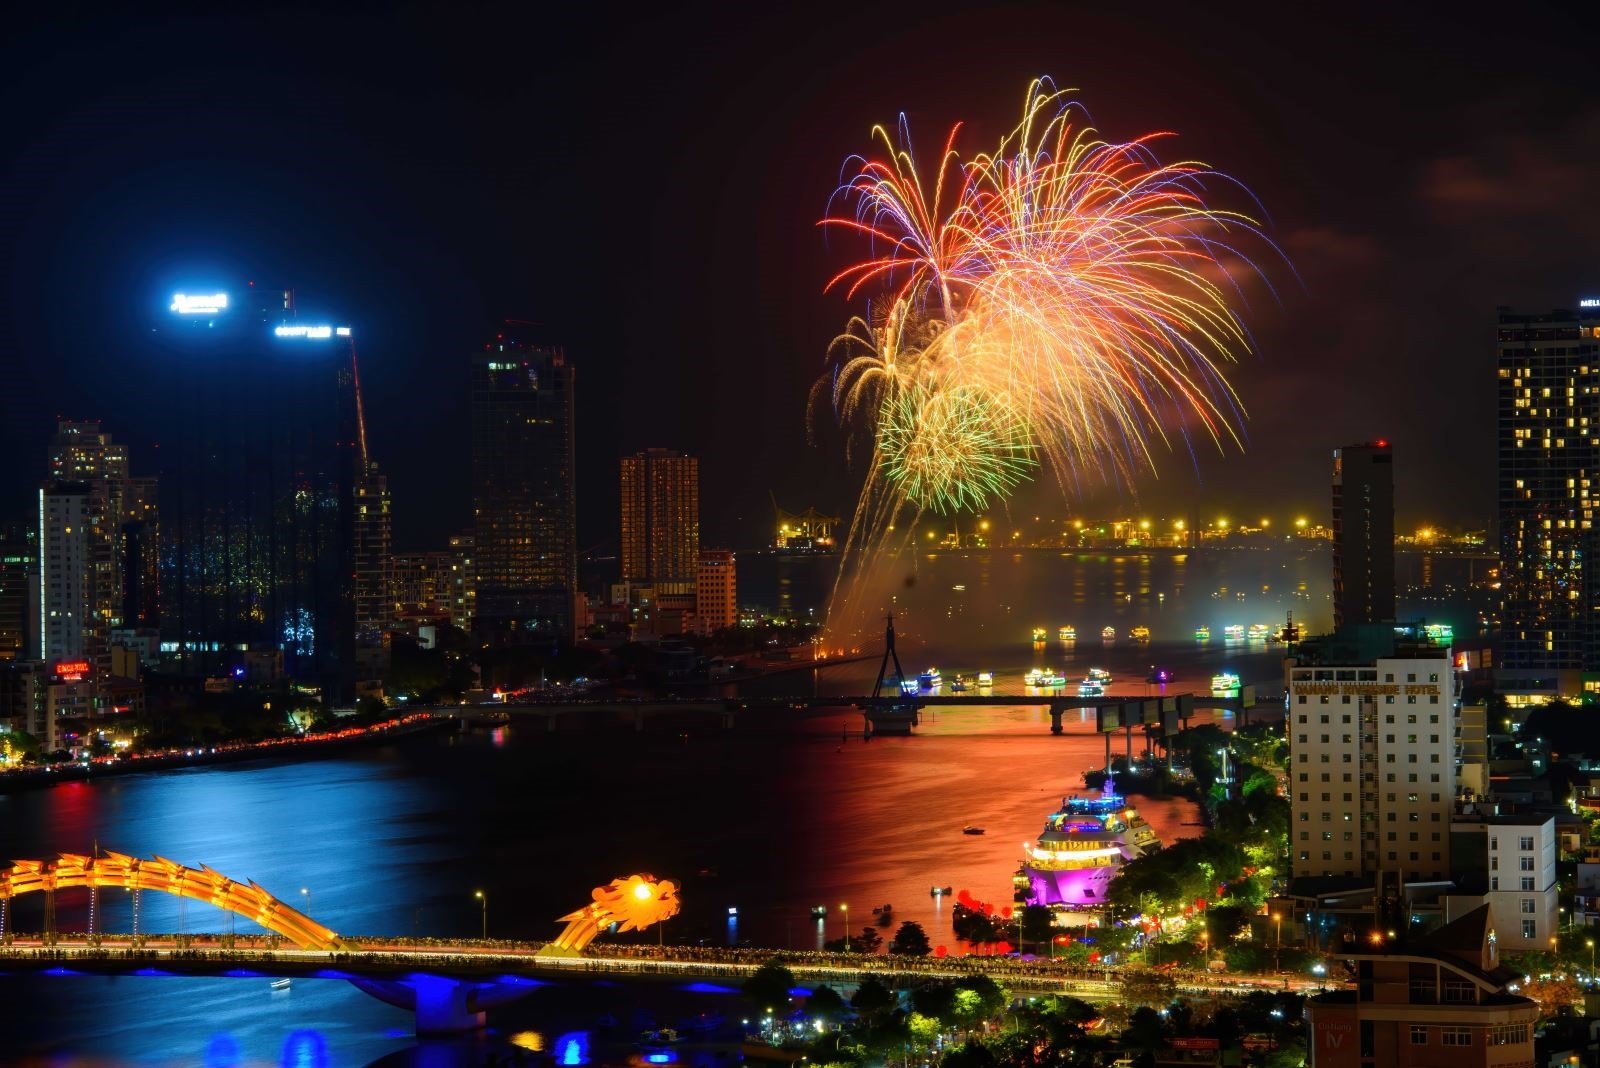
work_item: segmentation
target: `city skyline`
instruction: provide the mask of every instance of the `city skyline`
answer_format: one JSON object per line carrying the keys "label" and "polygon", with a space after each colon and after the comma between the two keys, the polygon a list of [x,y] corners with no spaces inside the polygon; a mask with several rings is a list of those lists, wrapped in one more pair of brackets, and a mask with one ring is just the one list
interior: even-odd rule
{"label": "city skyline", "polygon": [[[1545,158],[1533,148],[1546,136],[1581,154],[1594,117],[1572,71],[1506,72],[1492,87],[1419,72],[1402,57],[1424,47],[1450,70],[1470,70],[1472,56],[1538,33],[1536,18],[1495,32],[1400,14],[1391,35],[1374,45],[1340,24],[1214,21],[1174,9],[1147,62],[1132,71],[1086,46],[1096,35],[1140,30],[1131,17],[1022,8],[1037,26],[1024,50],[993,57],[982,45],[1004,31],[935,9],[907,35],[928,43],[971,31],[974,63],[955,78],[808,78],[794,47],[762,81],[792,84],[783,101],[724,102],[716,86],[749,73],[738,49],[714,48],[700,72],[661,60],[674,49],[695,52],[697,18],[644,20],[614,44],[659,98],[660,119],[619,87],[563,111],[533,110],[550,134],[538,151],[485,136],[553,81],[587,69],[587,50],[503,95],[463,81],[466,24],[439,28],[404,20],[377,30],[397,62],[350,57],[354,72],[299,72],[336,97],[356,76],[397,93],[401,111],[431,116],[438,141],[425,157],[392,119],[366,131],[380,151],[358,158],[346,137],[354,104],[275,116],[255,104],[286,76],[280,61],[254,48],[247,16],[123,26],[139,54],[163,57],[160,76],[131,71],[90,43],[75,85],[22,58],[17,90],[55,103],[30,110],[15,146],[8,194],[31,211],[2,220],[17,249],[59,222],[75,260],[10,263],[14,302],[0,319],[0,338],[23,359],[5,399],[6,446],[14,453],[48,433],[49,417],[99,418],[147,457],[171,425],[157,398],[192,368],[148,358],[142,324],[170,290],[220,279],[281,277],[360,327],[375,446],[391,483],[397,548],[439,547],[470,515],[465,487],[443,475],[453,458],[432,443],[466,435],[465,368],[450,358],[501,317],[536,318],[592,380],[615,381],[626,420],[610,428],[602,398],[578,402],[579,543],[591,547],[614,532],[615,458],[663,442],[706,459],[705,481],[728,489],[705,504],[708,541],[747,546],[764,540],[767,494],[842,514],[853,494],[814,472],[845,470],[835,435],[806,445],[804,397],[846,307],[821,289],[839,257],[814,231],[842,157],[865,146],[870,125],[901,112],[927,137],[958,117],[997,130],[1030,74],[1051,73],[1077,89],[1108,136],[1177,129],[1176,148],[1240,176],[1260,198],[1299,277],[1279,277],[1277,297],[1251,295],[1257,350],[1234,374],[1249,417],[1244,453],[1165,456],[1162,480],[1140,479],[1137,498],[1082,500],[1085,513],[1189,510],[1198,499],[1240,514],[1264,494],[1315,517],[1322,501],[1310,492],[1329,442],[1391,438],[1408,459],[1397,490],[1401,522],[1469,523],[1493,505],[1488,479],[1455,488],[1452,473],[1487,468],[1494,450],[1457,428],[1492,414],[1491,354],[1482,334],[1500,304],[1541,310],[1573,303],[1596,285],[1569,220],[1582,213],[1582,157]],[[716,155],[764,124],[785,129],[783,177],[758,199],[750,230],[709,224],[728,188]],[[695,115],[688,147],[642,198],[619,198],[607,138],[589,135],[593,118],[641,112],[644,144],[677,143],[672,115]],[[105,126],[115,75],[123,92],[153,93],[176,104],[117,110],[128,181],[108,182],[72,142],[74,131]],[[547,151],[588,181],[596,209],[557,219],[536,208],[549,185]],[[167,179],[199,115],[238,163],[197,163],[180,197]],[[629,267],[649,283],[612,282],[601,249],[639,225],[655,235]],[[659,354],[690,339],[704,373],[692,389]],[[1360,69],[1366,76],[1337,94],[1289,71]],[[755,41],[785,21],[779,12],[720,30],[727,42]],[[1359,167],[1357,127],[1387,155],[1379,174]],[[1213,53],[1252,59],[1252,79],[1214,74]],[[848,73],[873,71],[866,45],[830,52]],[[488,234],[504,231],[552,255],[517,259]],[[784,266],[746,273],[724,267],[785,248]],[[349,178],[313,202],[302,194],[338,163]],[[1538,117],[1512,131],[1482,118],[1514,111]],[[826,38],[832,28],[804,20],[792,29],[802,41]],[[48,46],[57,31],[40,23],[14,38]],[[1409,107],[1430,117],[1430,138],[1412,138]],[[779,147],[760,140],[753,166],[776,166]],[[1532,183],[1543,195],[1506,206],[1502,194]],[[728,421],[690,418],[699,403],[736,414]],[[585,15],[550,30],[587,41]],[[291,217],[308,244],[260,223]],[[1511,270],[1498,249],[1540,247]],[[9,467],[0,503],[28,489]],[[342,40],[359,24],[333,17],[323,25]],[[427,396],[427,435],[411,417],[417,396]],[[1412,406],[1435,382],[1447,403]],[[415,282],[426,301],[391,299]],[[431,55],[434,81],[409,77]],[[1270,100],[1257,92],[1256,76],[1276,85]],[[1024,492],[1017,514],[1039,508]]]}

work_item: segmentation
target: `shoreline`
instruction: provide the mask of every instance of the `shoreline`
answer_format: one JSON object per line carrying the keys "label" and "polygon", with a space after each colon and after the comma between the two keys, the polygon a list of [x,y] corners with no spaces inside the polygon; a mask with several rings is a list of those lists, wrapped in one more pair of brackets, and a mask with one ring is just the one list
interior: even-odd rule
{"label": "shoreline", "polygon": [[415,714],[406,718],[347,733],[339,732],[327,735],[252,744],[248,746],[129,758],[105,763],[54,765],[0,773],[0,795],[68,783],[89,782],[112,777],[231,763],[264,762],[285,763],[313,759],[339,751],[453,726],[461,718],[453,714],[432,712]]}

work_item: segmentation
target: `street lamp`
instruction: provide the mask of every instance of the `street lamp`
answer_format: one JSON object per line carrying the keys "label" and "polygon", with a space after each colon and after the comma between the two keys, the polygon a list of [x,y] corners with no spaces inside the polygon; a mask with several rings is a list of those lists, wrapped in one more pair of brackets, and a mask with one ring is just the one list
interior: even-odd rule
{"label": "street lamp", "polygon": [[1281,912],[1272,913],[1276,928],[1275,955],[1275,971],[1281,971],[1281,924],[1282,916]]}
{"label": "street lamp", "polygon": [[477,890],[474,897],[480,902],[481,922],[481,938],[486,941],[487,939],[487,897],[483,890]]}
{"label": "street lamp", "polygon": [[1590,982],[1594,983],[1595,961],[1595,944],[1593,939],[1586,939],[1586,945],[1590,952],[1591,961]]}
{"label": "street lamp", "polygon": [[844,931],[844,952],[849,953],[849,935],[848,904],[842,902],[840,908],[843,915]]}
{"label": "street lamp", "polygon": [[305,901],[305,909],[308,915],[309,915],[311,904],[311,898],[309,888],[303,887],[299,890]]}

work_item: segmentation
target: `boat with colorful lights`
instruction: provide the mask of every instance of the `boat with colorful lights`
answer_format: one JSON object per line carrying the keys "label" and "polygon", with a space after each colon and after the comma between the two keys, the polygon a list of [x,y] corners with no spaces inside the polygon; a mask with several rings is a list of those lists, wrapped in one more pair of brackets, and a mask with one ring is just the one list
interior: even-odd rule
{"label": "boat with colorful lights", "polygon": [[1049,816],[1037,842],[1027,848],[1024,860],[1014,878],[1017,901],[1084,915],[1104,908],[1108,884],[1126,862],[1159,849],[1162,845],[1153,828],[1115,790],[1114,779],[1108,775],[1099,797],[1063,797],[1061,807]]}

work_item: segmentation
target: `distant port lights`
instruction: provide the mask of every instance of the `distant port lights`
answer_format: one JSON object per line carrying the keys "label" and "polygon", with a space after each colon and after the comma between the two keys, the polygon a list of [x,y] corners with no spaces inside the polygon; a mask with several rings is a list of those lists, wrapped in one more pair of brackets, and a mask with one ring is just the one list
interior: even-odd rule
{"label": "distant port lights", "polygon": [[169,310],[181,315],[199,315],[216,314],[227,309],[229,305],[228,295],[224,291],[210,294],[193,294],[175,293]]}
{"label": "distant port lights", "polygon": [[300,338],[316,340],[322,340],[334,337],[350,337],[352,332],[350,327],[334,327],[326,325],[281,325],[274,328],[274,336],[281,338]]}

